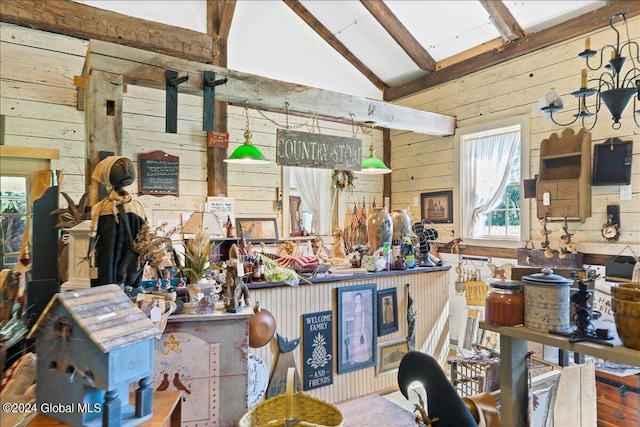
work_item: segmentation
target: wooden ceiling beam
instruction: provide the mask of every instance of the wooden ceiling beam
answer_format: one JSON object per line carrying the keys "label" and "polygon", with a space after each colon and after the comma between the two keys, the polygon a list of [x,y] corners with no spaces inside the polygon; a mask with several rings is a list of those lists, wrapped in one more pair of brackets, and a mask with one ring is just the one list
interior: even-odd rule
{"label": "wooden ceiling beam", "polygon": [[326,27],[297,0],[283,0],[285,4],[291,8],[301,19],[341,55],[368,79],[374,86],[382,91],[389,86],[361,61]]}
{"label": "wooden ceiling beam", "polygon": [[609,3],[604,6],[539,32],[530,34],[506,44],[501,48],[486,52],[441,69],[403,84],[384,90],[384,101],[392,101],[405,97],[441,84],[506,61],[591,32],[609,25],[610,17],[619,12],[626,12],[627,19],[640,15],[640,1],[634,0],[623,0]]}
{"label": "wooden ceiling beam", "polygon": [[[218,39],[222,39],[227,40],[229,35],[233,16],[234,14],[237,1],[235,0],[207,0],[207,7],[216,9],[213,14],[216,21],[215,29],[210,32],[208,27],[208,33]],[[212,16],[212,13],[208,11],[208,16]]]}
{"label": "wooden ceiling beam", "polygon": [[431,72],[436,70],[436,62],[424,47],[413,36],[391,10],[387,7],[383,1],[361,0],[361,3],[418,66],[422,69]]}
{"label": "wooden ceiling beam", "polygon": [[180,77],[188,74],[189,80],[179,85],[179,91],[201,96],[203,87],[203,71],[214,71],[220,78],[228,77],[227,84],[216,87],[216,99],[238,105],[247,105],[256,109],[285,112],[285,102],[289,111],[334,118],[349,121],[352,113],[355,122],[375,121],[378,126],[390,129],[403,130],[432,135],[453,135],[455,128],[455,117],[419,110],[384,102],[271,79],[198,62],[184,60],[156,53],[96,40],[92,40],[89,44],[84,73],[94,70],[106,71],[124,76],[124,83],[164,90],[166,86],[166,70],[178,71]]}
{"label": "wooden ceiling beam", "polygon": [[211,36],[203,33],[141,19],[114,12],[104,10],[68,0],[45,1],[37,0],[1,0],[0,5],[0,21],[35,29],[57,33],[88,40],[97,39],[161,53],[194,61],[211,63],[213,56],[213,41]]}
{"label": "wooden ceiling beam", "polygon": [[[227,67],[227,42],[236,6],[236,0],[207,0],[207,34],[212,37],[216,50],[214,54],[213,65]],[[227,178],[227,163],[223,160],[227,158],[227,148],[207,146],[207,196],[214,196],[228,193]],[[222,133],[228,133],[228,103],[219,101],[214,101],[213,116],[214,131]]]}
{"label": "wooden ceiling beam", "polygon": [[490,20],[499,32],[504,40],[509,41],[516,40],[526,35],[526,34],[508,8],[504,5],[503,1],[493,0],[479,0],[481,4],[489,14]]}

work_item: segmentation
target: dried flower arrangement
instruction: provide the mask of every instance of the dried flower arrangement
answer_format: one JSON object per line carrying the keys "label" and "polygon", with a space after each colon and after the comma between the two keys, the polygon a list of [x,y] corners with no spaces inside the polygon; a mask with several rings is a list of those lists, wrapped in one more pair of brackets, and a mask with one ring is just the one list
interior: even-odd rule
{"label": "dried flower arrangement", "polygon": [[179,231],[179,227],[177,226],[167,230],[167,223],[164,223],[152,230],[149,224],[144,224],[136,237],[132,248],[139,254],[139,261],[141,265],[147,264],[156,270],[161,271],[168,267],[176,265],[176,258],[174,249],[172,245],[171,236]]}
{"label": "dried flower arrangement", "polygon": [[217,255],[213,252],[217,244],[215,241],[210,240],[209,236],[203,233],[198,233],[192,238],[187,240],[185,244],[185,266],[180,268],[187,277],[191,283],[197,283],[200,279],[204,278],[207,270],[216,267],[212,265]]}

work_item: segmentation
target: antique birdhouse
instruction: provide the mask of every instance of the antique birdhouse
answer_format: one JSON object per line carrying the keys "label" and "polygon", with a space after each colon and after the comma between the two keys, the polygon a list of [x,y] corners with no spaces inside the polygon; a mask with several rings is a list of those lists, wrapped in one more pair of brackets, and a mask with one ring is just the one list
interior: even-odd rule
{"label": "antique birdhouse", "polygon": [[[36,397],[39,405],[47,404],[47,416],[74,426],[133,426],[151,418],[153,390],[150,385],[153,368],[153,338],[161,333],[148,318],[117,285],[106,285],[82,290],[59,293],[54,296],[28,335],[28,339],[35,339],[36,351],[38,356]],[[135,405],[130,405],[130,384],[136,381]]]}

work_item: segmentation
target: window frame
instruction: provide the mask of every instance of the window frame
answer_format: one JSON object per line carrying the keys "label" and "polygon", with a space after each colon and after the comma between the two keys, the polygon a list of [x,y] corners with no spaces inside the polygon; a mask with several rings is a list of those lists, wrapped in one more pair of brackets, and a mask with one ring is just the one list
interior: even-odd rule
{"label": "window frame", "polygon": [[[463,239],[467,244],[481,246],[517,248],[523,246],[524,242],[530,240],[530,223],[531,201],[524,198],[524,190],[523,181],[530,176],[530,114],[526,114],[470,126],[458,128],[454,138],[454,150],[455,168],[458,186],[456,209],[455,233]],[[494,131],[513,126],[520,126],[520,163],[521,167],[520,182],[520,211],[521,221],[519,238],[497,238],[493,237],[481,238],[473,238],[463,234],[467,231],[463,229],[465,209],[462,193],[464,186],[462,182],[462,168],[466,167],[461,148],[463,139],[468,136],[480,133],[488,133]]]}

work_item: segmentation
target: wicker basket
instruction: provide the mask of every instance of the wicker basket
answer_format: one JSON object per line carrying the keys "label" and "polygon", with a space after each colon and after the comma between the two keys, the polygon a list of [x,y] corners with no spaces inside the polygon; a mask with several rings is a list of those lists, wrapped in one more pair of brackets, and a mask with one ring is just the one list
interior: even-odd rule
{"label": "wicker basket", "polygon": [[239,427],[277,427],[284,426],[286,422],[294,419],[298,421],[289,425],[308,427],[343,427],[343,415],[336,406],[311,396],[302,393],[294,392],[295,386],[295,367],[288,368],[285,393],[271,398],[251,408],[241,419],[239,423]]}

